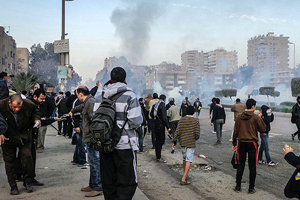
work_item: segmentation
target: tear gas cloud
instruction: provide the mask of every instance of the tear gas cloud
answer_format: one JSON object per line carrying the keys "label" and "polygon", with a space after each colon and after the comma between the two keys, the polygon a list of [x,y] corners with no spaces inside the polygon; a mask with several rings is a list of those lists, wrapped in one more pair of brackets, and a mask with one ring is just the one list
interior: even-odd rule
{"label": "tear gas cloud", "polygon": [[113,12],[111,17],[111,21],[116,28],[116,35],[121,38],[122,43],[121,45],[122,55],[124,55],[135,64],[141,62],[148,48],[148,44],[150,40],[151,26],[163,13],[165,1],[153,0],[150,1],[146,0],[134,1],[124,0],[123,2],[129,7],[122,9],[117,7]]}

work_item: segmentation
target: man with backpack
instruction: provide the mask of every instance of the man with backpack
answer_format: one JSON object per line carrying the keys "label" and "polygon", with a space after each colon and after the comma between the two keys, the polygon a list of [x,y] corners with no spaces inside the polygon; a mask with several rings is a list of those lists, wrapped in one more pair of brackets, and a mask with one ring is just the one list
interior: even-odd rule
{"label": "man with backpack", "polygon": [[89,186],[86,187],[81,189],[82,192],[90,192],[85,195],[87,197],[94,197],[102,194],[102,188],[100,171],[100,167],[99,152],[91,148],[91,144],[90,140],[91,136],[90,125],[92,120],[93,114],[93,110],[95,102],[95,98],[91,95],[87,87],[85,86],[79,86],[76,91],[77,96],[79,100],[79,101],[84,102],[83,103],[73,108],[69,114],[72,117],[74,113],[82,112],[82,126],[81,124],[82,131],[82,135],[83,143],[86,143],[87,145],[88,160],[90,167],[90,173]]}
{"label": "man with backpack", "polygon": [[116,120],[114,123],[121,131],[121,137],[114,149],[114,150],[109,153],[101,153],[100,156],[101,175],[104,195],[105,199],[132,199],[134,195],[137,185],[137,160],[136,155],[138,140],[136,129],[141,126],[143,119],[139,103],[135,93],[126,85],[126,73],[124,69],[120,67],[117,67],[111,70],[111,78],[104,86],[102,96],[104,101],[120,94],[122,95],[115,99],[115,110]]}

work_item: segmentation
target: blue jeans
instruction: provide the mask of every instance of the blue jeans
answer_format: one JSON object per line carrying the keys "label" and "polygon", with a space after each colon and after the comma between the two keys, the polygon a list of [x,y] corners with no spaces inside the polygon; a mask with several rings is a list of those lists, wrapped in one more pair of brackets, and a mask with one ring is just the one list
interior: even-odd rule
{"label": "blue jeans", "polygon": [[89,186],[94,190],[98,191],[102,191],[102,185],[100,171],[100,164],[99,151],[96,151],[90,147],[92,143],[88,142],[87,144],[88,160],[90,167],[90,173]]}
{"label": "blue jeans", "polygon": [[261,143],[261,145],[259,149],[258,160],[262,160],[263,151],[265,151],[265,155],[268,163],[271,162],[271,158],[269,154],[269,148],[268,139],[269,135],[265,133],[260,133]]}
{"label": "blue jeans", "polygon": [[75,133],[76,139],[76,144],[74,153],[73,158],[74,162],[80,165],[82,165],[86,163],[86,158],[85,149],[84,145],[82,141],[82,137],[81,134],[79,134],[75,132],[74,135]]}

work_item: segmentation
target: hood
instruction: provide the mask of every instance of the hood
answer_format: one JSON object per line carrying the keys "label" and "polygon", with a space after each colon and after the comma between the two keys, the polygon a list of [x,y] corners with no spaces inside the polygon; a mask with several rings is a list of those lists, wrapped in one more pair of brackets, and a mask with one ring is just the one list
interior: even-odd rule
{"label": "hood", "polygon": [[102,96],[104,98],[109,98],[114,95],[118,93],[123,91],[128,90],[132,91],[132,89],[128,87],[125,83],[118,82],[114,83],[108,84],[103,87]]}
{"label": "hood", "polygon": [[254,115],[254,111],[246,111],[241,114],[241,119],[246,120],[252,119],[250,118]]}
{"label": "hood", "polygon": [[271,108],[267,107],[269,106],[263,105],[261,107],[262,114],[263,116],[267,116],[267,110]]}

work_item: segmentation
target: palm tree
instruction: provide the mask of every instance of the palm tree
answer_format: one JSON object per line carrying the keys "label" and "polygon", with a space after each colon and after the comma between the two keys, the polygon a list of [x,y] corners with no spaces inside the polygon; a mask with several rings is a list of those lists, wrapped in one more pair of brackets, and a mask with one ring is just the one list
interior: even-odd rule
{"label": "palm tree", "polygon": [[37,79],[37,77],[29,73],[22,72],[16,75],[16,76],[12,78],[12,85],[11,83],[12,88],[16,89],[17,93],[21,93],[24,90],[28,91],[27,92],[31,89],[32,89]]}

